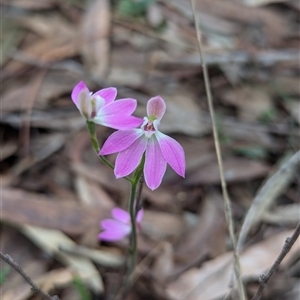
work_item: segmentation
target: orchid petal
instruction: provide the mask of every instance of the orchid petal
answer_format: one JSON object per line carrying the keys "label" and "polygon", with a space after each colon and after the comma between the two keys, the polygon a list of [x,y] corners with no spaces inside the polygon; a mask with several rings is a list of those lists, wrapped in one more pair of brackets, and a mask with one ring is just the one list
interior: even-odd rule
{"label": "orchid petal", "polygon": [[141,119],[130,115],[135,109],[137,104],[135,99],[128,98],[128,99],[119,100],[111,103],[102,107],[97,113],[97,114],[93,120],[95,123],[110,127],[116,129],[122,130],[126,130],[134,128],[141,125],[142,121]]}
{"label": "orchid petal", "polygon": [[127,224],[125,224],[117,220],[111,219],[105,219],[100,222],[101,226],[104,230],[110,230],[110,229],[114,230],[118,230],[120,228]]}
{"label": "orchid petal", "polygon": [[[107,226],[110,225],[110,227],[105,230],[98,235],[98,238],[103,241],[117,241],[121,240],[128,235],[131,231],[131,227],[128,225],[121,223],[117,221],[111,220],[104,220],[100,223],[102,224],[105,221],[111,221],[110,224],[106,224]],[[104,228],[103,224],[102,227]]]}
{"label": "orchid petal", "polygon": [[114,87],[109,87],[111,88],[106,88],[98,91],[92,96],[100,96],[103,100],[104,98],[105,105],[106,105],[114,101],[117,95],[117,89]]}
{"label": "orchid petal", "polygon": [[142,207],[138,212],[136,217],[136,221],[137,223],[141,223],[144,215],[144,210]]}
{"label": "orchid petal", "polygon": [[146,183],[149,188],[153,190],[155,189],[161,184],[163,176],[166,170],[167,163],[163,156],[163,155],[158,142],[155,137],[156,136],[152,136],[154,137],[149,140],[148,145],[146,152],[144,171],[145,179]]}
{"label": "orchid petal", "polygon": [[89,90],[83,81],[81,81],[73,88],[72,92],[71,97],[74,103],[80,111],[80,98],[85,97],[89,94]]}
{"label": "orchid petal", "polygon": [[134,116],[124,116],[124,115],[120,113],[117,115],[113,115],[101,117],[97,117],[93,120],[95,123],[103,125],[114,129],[121,130],[129,130],[138,127],[142,123],[142,119],[138,118]]}
{"label": "orchid petal", "polygon": [[112,210],[112,214],[113,218],[117,220],[126,224],[129,224],[130,220],[130,216],[128,212],[120,208],[115,208],[113,209]]}
{"label": "orchid petal", "polygon": [[123,177],[128,175],[137,167],[141,160],[143,154],[147,146],[148,139],[143,136],[141,136],[136,140],[126,149],[120,152],[117,157],[114,171],[116,178],[118,178]]}
{"label": "orchid petal", "polygon": [[180,175],[180,176],[185,177],[185,156],[184,151],[182,147],[177,141],[170,137],[158,131],[155,135],[159,143],[162,154],[164,158],[167,162],[173,169],[174,171]]}
{"label": "orchid petal", "polygon": [[122,239],[127,236],[119,233],[118,233],[107,231],[105,231],[98,234],[98,239],[102,241],[110,242],[114,242],[122,240]]}
{"label": "orchid petal", "polygon": [[161,120],[166,110],[166,106],[165,101],[159,96],[157,96],[150,99],[147,104],[147,113],[148,117],[154,117],[159,120]]}
{"label": "orchid petal", "polygon": [[137,102],[135,99],[127,98],[129,99],[124,99],[113,102],[106,105],[99,111],[97,116],[101,117],[110,115],[113,116],[128,116],[132,114],[135,110],[137,106]]}
{"label": "orchid petal", "polygon": [[130,146],[137,139],[144,133],[141,129],[132,129],[134,130],[121,131],[117,131],[112,134],[108,137],[99,153],[99,155],[106,155],[122,151]]}

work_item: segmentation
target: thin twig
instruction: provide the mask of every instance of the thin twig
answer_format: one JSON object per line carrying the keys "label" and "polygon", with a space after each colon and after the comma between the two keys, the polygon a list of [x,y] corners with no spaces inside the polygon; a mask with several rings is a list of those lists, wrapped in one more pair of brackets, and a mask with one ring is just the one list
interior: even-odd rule
{"label": "thin twig", "polygon": [[194,0],[191,0],[192,9],[193,13],[194,23],[196,29],[198,45],[201,63],[203,70],[205,86],[208,101],[209,111],[211,116],[213,133],[215,146],[217,157],[220,175],[222,191],[225,204],[225,214],[228,226],[229,233],[233,249],[234,259],[234,269],[237,282],[238,292],[240,300],[245,300],[246,297],[242,280],[240,263],[239,260],[239,256],[236,247],[236,241],[234,233],[234,225],[232,216],[231,205],[227,189],[224,173],[222,157],[217,129],[215,118],[214,109],[211,91],[208,72],[203,53],[199,27],[195,11],[195,7]]}
{"label": "thin twig", "polygon": [[45,299],[50,300],[59,300],[58,296],[51,296],[47,293],[40,289],[34,282],[24,271],[8,254],[4,254],[1,252],[0,251],[0,256],[3,260],[17,271],[29,284],[32,288],[32,290],[34,293],[38,293],[42,295]]}
{"label": "thin twig", "polygon": [[279,267],[280,264],[284,258],[288,253],[289,252],[296,241],[300,234],[300,222],[299,222],[292,236],[287,238],[281,252],[267,274],[262,274],[259,281],[260,285],[258,289],[255,294],[251,300],[259,300],[261,296],[266,285],[270,279],[272,275],[276,272]]}

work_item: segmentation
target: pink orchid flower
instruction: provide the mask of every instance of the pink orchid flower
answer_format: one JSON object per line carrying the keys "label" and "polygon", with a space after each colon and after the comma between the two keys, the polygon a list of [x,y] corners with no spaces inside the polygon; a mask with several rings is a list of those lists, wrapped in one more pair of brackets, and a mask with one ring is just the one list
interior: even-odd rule
{"label": "pink orchid flower", "polygon": [[141,119],[131,115],[137,107],[137,100],[129,98],[114,101],[117,94],[117,89],[113,87],[102,89],[93,94],[87,87],[83,81],[80,81],[74,88],[71,95],[72,100],[77,107],[84,118],[95,123],[116,129],[124,130],[133,128],[138,126],[142,123]]}
{"label": "pink orchid flower", "polygon": [[119,152],[116,161],[114,172],[117,178],[123,177],[129,175],[140,163],[143,154],[145,151],[145,158],[144,173],[145,181],[149,188],[153,190],[160,185],[168,163],[180,176],[184,177],[185,173],[185,158],[184,151],[181,145],[172,138],[160,132],[158,127],[166,109],[166,105],[164,101],[160,96],[156,96],[148,101],[147,106],[147,117],[144,117],[144,121],[139,129],[135,129],[115,132],[107,139],[99,153],[101,155],[106,155]]}
{"label": "pink orchid flower", "polygon": [[[130,234],[132,229],[130,216],[128,212],[122,209],[118,208],[114,208],[112,211],[112,215],[113,219],[105,219],[101,221],[101,227],[105,230],[99,234],[98,238],[103,241],[117,241],[121,240]],[[136,220],[137,230],[140,230],[141,226],[141,222],[144,214],[144,210],[142,209],[137,213]]]}

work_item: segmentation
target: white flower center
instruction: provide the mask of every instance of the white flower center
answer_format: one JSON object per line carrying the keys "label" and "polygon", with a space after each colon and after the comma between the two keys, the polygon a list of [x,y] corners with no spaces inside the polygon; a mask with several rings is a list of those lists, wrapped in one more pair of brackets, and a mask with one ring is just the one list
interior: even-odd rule
{"label": "white flower center", "polygon": [[158,129],[159,121],[157,120],[152,121],[147,118],[149,117],[144,117],[144,121],[142,125],[141,124],[141,129],[142,129],[144,133],[147,138],[151,138],[152,135],[156,133],[157,129]]}
{"label": "white flower center", "polygon": [[90,101],[91,107],[91,111],[90,118],[92,119],[96,117],[99,111],[103,106],[105,102],[103,98],[97,95],[92,95]]}

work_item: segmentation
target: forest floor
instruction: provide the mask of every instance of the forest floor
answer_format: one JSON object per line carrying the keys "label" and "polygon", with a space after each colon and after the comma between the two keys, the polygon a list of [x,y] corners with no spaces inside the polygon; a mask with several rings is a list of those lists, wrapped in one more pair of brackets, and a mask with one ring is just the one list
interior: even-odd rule
{"label": "forest floor", "polygon": [[[231,243],[228,232],[211,120],[204,83],[191,5],[188,0],[123,0],[117,1],[89,0],[1,0],[1,146],[1,252],[10,255],[43,290],[64,300],[120,299],[135,300],[145,299],[190,300],[238,299],[235,293]],[[259,276],[269,269],[279,254],[287,237],[291,236],[300,219],[299,137],[300,111],[299,0],[195,0],[205,58],[208,68],[226,180],[231,203],[235,235],[240,248],[241,272],[247,296],[250,300],[259,286]],[[99,241],[100,221],[110,216],[112,207],[128,208],[129,183],[122,179],[116,179],[112,171],[99,160],[93,150],[85,122],[70,98],[73,87],[82,79],[92,92],[111,86],[118,88],[118,98],[133,98],[138,100],[137,116],[145,117],[147,100],[159,94],[166,101],[167,110],[159,129],[179,141],[185,151],[187,168],[185,178],[180,177],[169,167],[160,187],[152,191],[145,185],[142,192],[145,213],[138,239],[138,266],[129,293],[121,294],[125,270],[128,241],[105,243]],[[298,300],[300,296],[300,244],[298,240],[266,286],[262,298],[270,300]],[[1,260],[0,269],[1,300],[38,300],[43,298],[33,292],[21,276]],[[113,130],[97,125],[97,136],[101,146]]]}

